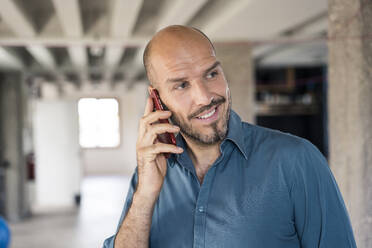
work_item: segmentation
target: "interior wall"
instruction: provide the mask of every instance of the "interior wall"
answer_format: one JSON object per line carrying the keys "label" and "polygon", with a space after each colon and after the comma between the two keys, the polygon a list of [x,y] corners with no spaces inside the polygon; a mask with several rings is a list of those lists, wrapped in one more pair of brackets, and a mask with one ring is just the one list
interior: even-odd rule
{"label": "interior wall", "polygon": [[144,109],[147,93],[147,83],[139,83],[129,91],[124,87],[118,87],[118,89],[114,91],[107,91],[93,92],[82,94],[81,97],[87,97],[91,96],[100,97],[114,97],[119,101],[120,121],[120,126],[121,134],[119,147],[115,148],[85,149],[82,150],[82,158],[85,175],[108,174],[124,174],[128,175],[132,174],[136,166],[136,152],[135,148],[137,139],[138,121],[142,117]]}
{"label": "interior wall", "polygon": [[36,169],[35,194],[36,198],[34,203],[33,210],[35,211],[52,208],[71,207],[75,205],[75,196],[80,194],[81,171],[80,150],[78,142],[78,125],[77,106],[76,101],[68,100],[47,100],[43,99],[35,101],[34,124],[34,132],[35,155]]}
{"label": "interior wall", "polygon": [[[135,147],[137,138],[138,122],[142,116],[147,95],[147,83],[141,82],[134,85],[130,90],[122,83],[113,89],[109,87],[94,87],[90,84],[86,84],[79,90],[73,87],[70,83],[65,83],[62,89],[63,94],[60,94],[55,84],[43,82],[41,89],[41,98],[33,101],[33,136],[34,140],[36,172],[35,185],[35,199],[32,199],[34,211],[42,211],[52,208],[69,207],[75,204],[74,197],[80,193],[81,176],[110,174],[121,175],[131,175],[136,167],[136,156]],[[119,101],[120,129],[120,145],[115,148],[83,149],[79,144],[78,99],[86,97],[94,97],[98,98],[109,97],[115,98]]]}
{"label": "interior wall", "polygon": [[120,145],[115,148],[93,148],[81,149],[81,158],[83,169],[83,175],[104,175],[102,174],[128,175],[132,174],[136,166],[136,155],[135,147],[137,139],[138,122],[143,114],[147,93],[147,82],[138,82],[130,89],[128,89],[125,82],[120,82],[112,89],[103,83],[94,87],[90,84],[85,84],[79,91],[70,84],[64,84],[64,96],[59,96],[55,86],[45,83],[42,88],[42,94],[44,99],[57,99],[68,101],[74,101],[77,103],[80,98],[91,97],[99,98],[106,97],[112,97],[117,99],[119,103],[120,119]]}

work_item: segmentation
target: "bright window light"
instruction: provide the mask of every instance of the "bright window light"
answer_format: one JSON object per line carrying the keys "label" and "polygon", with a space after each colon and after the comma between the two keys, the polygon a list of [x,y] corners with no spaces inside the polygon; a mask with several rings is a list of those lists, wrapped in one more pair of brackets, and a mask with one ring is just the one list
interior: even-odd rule
{"label": "bright window light", "polygon": [[118,101],[113,98],[81,98],[78,103],[79,123],[80,130],[79,133],[79,138],[81,147],[86,148],[102,148],[117,147],[120,143],[119,116]]}

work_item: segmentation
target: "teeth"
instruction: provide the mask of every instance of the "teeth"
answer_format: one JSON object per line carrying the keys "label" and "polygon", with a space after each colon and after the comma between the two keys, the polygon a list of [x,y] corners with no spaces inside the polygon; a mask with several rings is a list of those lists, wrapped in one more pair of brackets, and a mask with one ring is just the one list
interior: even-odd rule
{"label": "teeth", "polygon": [[212,111],[202,116],[196,118],[202,119],[205,119],[210,117],[215,113],[216,109],[213,109]]}

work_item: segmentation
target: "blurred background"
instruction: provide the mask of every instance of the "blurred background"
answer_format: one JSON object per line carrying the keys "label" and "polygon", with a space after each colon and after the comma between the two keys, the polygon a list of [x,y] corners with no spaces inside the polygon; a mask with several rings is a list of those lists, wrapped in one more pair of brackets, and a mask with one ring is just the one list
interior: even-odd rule
{"label": "blurred background", "polygon": [[232,92],[233,108],[248,122],[294,134],[310,140],[327,158],[341,190],[352,221],[358,247],[372,247],[372,4],[370,0],[159,0],[0,0],[0,215],[6,219],[11,232],[10,247],[101,247],[103,240],[115,232],[127,191],[130,177],[136,165],[135,150],[138,121],[143,112],[148,84],[142,63],[142,54],[146,43],[156,31],[168,25],[179,24],[197,27],[207,34],[214,43]]}

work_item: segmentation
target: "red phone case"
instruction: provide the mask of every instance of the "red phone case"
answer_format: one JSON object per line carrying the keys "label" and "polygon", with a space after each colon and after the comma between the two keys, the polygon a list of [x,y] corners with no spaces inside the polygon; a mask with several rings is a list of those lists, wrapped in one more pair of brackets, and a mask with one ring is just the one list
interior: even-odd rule
{"label": "red phone case", "polygon": [[[154,108],[157,110],[164,110],[163,106],[160,99],[158,91],[156,89],[152,89],[154,90],[151,90],[150,96],[152,99],[154,104]],[[158,136],[158,140],[163,143],[172,144],[176,145],[176,140],[174,135],[175,134],[166,132],[167,133],[159,134]],[[162,123],[169,123],[168,119],[160,119],[159,122]],[[165,157],[168,159],[170,155],[169,153],[164,153]]]}

